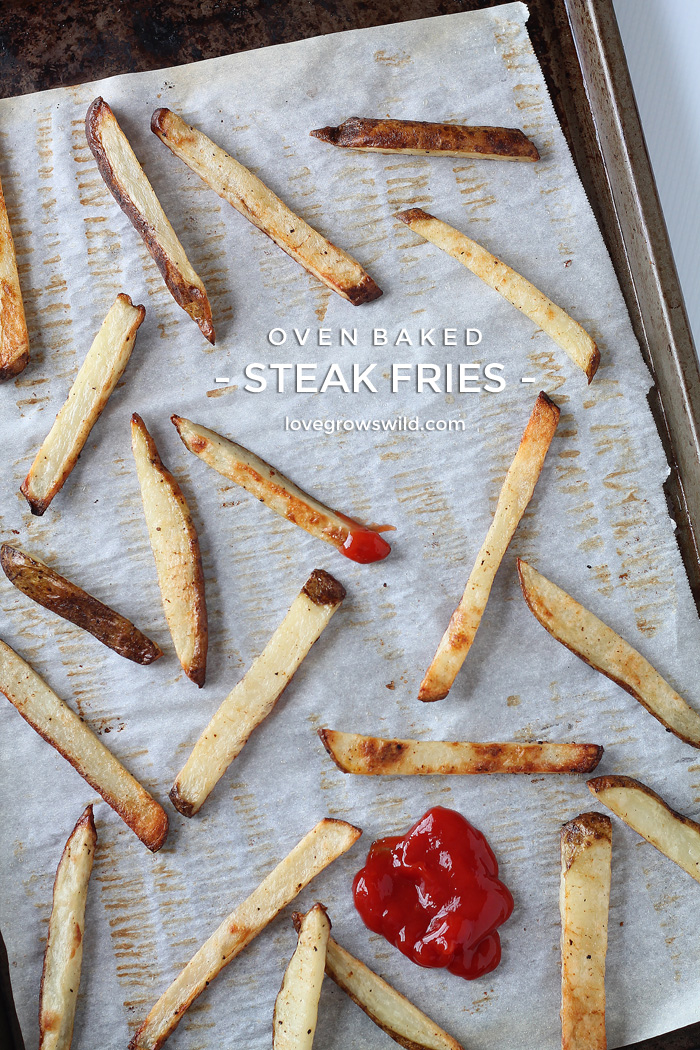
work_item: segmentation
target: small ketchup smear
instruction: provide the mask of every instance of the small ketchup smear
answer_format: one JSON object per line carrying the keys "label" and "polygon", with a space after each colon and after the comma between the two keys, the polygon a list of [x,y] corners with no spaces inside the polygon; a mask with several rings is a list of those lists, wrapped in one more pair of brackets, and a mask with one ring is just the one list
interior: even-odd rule
{"label": "small ketchup smear", "polygon": [[365,866],[355,877],[353,887],[355,905],[365,925],[381,935],[417,964],[426,967],[443,968],[469,981],[493,971],[501,960],[501,946],[497,927],[508,919],[513,909],[513,899],[508,889],[498,878],[498,863],[485,837],[457,812],[443,807],[433,807],[404,836],[381,839],[371,846]]}
{"label": "small ketchup smear", "polygon": [[350,531],[344,545],[339,549],[342,554],[353,561],[364,564],[370,563],[382,560],[390,553],[392,547],[375,531],[367,527]]}

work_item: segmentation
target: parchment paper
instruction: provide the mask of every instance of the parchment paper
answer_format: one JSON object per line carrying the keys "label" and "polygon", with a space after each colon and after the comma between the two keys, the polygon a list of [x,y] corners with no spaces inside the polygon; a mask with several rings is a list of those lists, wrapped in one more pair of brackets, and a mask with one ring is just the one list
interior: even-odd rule
{"label": "parchment paper", "polygon": [[[622,691],[553,642],[530,614],[518,590],[515,555],[526,557],[628,637],[691,702],[697,703],[699,626],[661,489],[667,468],[645,399],[650,385],[600,233],[575,172],[525,29],[526,7],[518,5],[324,37],[163,71],[0,101],[0,169],[17,245],[33,355],[28,371],[0,391],[1,531],[124,613],[160,643],[167,655],[150,668],[135,667],[2,584],[2,634],[86,720],[161,801],[214,709],[262,648],[313,567],[325,567],[345,583],[349,596],[276,708],[192,821],[168,808],[172,831],[164,849],[153,857],[103,803],[96,808],[100,838],[89,899],[74,1047],[125,1048],[130,1033],[210,931],[324,814],[347,818],[365,829],[362,841],[305,891],[297,903],[326,902],[339,940],[393,982],[471,1050],[557,1047],[559,1040],[559,825],[595,805],[581,777],[380,779],[345,777],[330,763],[315,734],[316,727],[451,739],[573,739],[606,745],[599,771],[638,775],[690,816],[700,811],[697,757]],[[362,926],[351,904],[351,881],[373,839],[403,830],[435,803],[456,807],[488,835],[515,900],[498,971],[474,983],[416,966]],[[615,819],[607,988],[609,1043],[613,1047],[697,1020],[699,885]],[[55,869],[64,841],[93,792],[3,701],[1,723],[0,919],[29,1050],[35,1047],[38,986]],[[356,310],[320,285],[192,175],[149,131],[150,114],[160,104],[176,109],[254,170],[298,212],[359,259],[385,291],[383,299]],[[131,455],[128,420],[141,412],[190,501],[202,545],[212,637],[206,687],[200,692],[181,674],[165,624]],[[416,701],[418,684],[461,592],[495,506],[498,491],[540,386],[562,405],[562,419],[532,503],[503,563],[476,641],[448,699],[429,706]],[[185,450],[168,420],[173,410],[238,438],[327,502],[363,520],[396,524],[391,558],[377,566],[355,566],[222,479]],[[148,309],[131,362],[64,489],[42,519],[32,519],[17,490],[112,300],[123,289]],[[98,93],[109,100],[210,294],[218,338],[213,350],[171,298],[138,237],[103,185],[83,136],[84,111]],[[591,388],[560,349],[477,279],[393,219],[395,210],[420,205],[479,239],[571,312],[599,340],[603,362]],[[182,1049],[269,1046],[272,1006],[296,938],[287,911],[220,976],[187,1014],[171,1044]],[[536,166],[347,153],[309,138],[309,130],[357,114],[521,126],[543,153]],[[244,393],[243,367],[252,362],[376,363],[377,394]],[[507,389],[493,394],[391,393],[384,377],[396,362],[502,362]],[[316,1039],[317,1050],[390,1046],[388,1038],[327,981]],[[466,433],[292,433],[284,419],[380,419],[401,416],[466,421]],[[458,347],[371,346],[373,327],[417,335],[420,327],[457,328]],[[274,327],[312,329],[304,348],[268,344]],[[358,328],[358,348],[337,346],[339,327]],[[467,325],[484,331],[478,347],[461,346]],[[332,328],[334,347],[317,346],[319,325]]]}

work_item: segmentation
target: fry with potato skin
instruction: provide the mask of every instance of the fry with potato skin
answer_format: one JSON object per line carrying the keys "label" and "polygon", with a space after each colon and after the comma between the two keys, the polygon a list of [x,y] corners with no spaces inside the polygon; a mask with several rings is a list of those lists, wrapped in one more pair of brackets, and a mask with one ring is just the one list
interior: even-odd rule
{"label": "fry with potato skin", "polygon": [[131,420],[132,445],[150,542],[154,557],[165,616],[178,658],[187,676],[201,688],[205,680],[208,643],[208,625],[204,579],[198,536],[187,503],[175,478],[162,462],[154,441],[140,416],[134,413]]}
{"label": "fry with potato skin", "polygon": [[196,323],[207,340],[213,345],[215,338],[210,305],[203,282],[194,270],[151,185],[110,107],[102,98],[97,97],[87,111],[85,125],[86,138],[104,182],[145,243],[175,301]]}
{"label": "fry with potato skin", "polygon": [[255,728],[271,713],[284,690],[344,599],[346,591],[340,583],[323,570],[314,570],[265,648],[220,706],[199,739],[171,789],[170,796],[174,806],[187,817],[195,815],[230,765],[240,752]]}
{"label": "fry with potato skin", "polygon": [[48,610],[82,628],[118,654],[141,665],[146,665],[163,656],[160,648],[143,634],[127,619],[83,590],[79,586],[63,577],[40,561],[8,543],[3,543],[0,549],[0,565],[8,579],[18,590]]}
{"label": "fry with potato skin", "polygon": [[664,855],[677,864],[693,878],[700,883],[700,824],[673,809],[654,791],[645,784],[629,776],[609,775],[594,778],[588,782],[588,788],[595,797]]}
{"label": "fry with potato skin", "polygon": [[14,378],[26,368],[29,360],[29,342],[20,284],[18,275],[15,251],[2,185],[0,183],[0,382]]}
{"label": "fry with potato skin", "polygon": [[590,384],[600,363],[600,353],[594,341],[584,328],[522,276],[493,255],[488,250],[453,227],[418,208],[412,208],[395,216],[421,236],[449,254],[520,310],[557,343],[584,372]]}
{"label": "fry with potato skin", "polygon": [[391,547],[375,530],[329,508],[296,486],[293,482],[251,451],[212,430],[174,414],[170,419],[186,447],[220,474],[244,488],[274,511],[318,538],[331,544],[349,559],[362,563],[381,560],[390,553]]}
{"label": "fry with potato skin", "polygon": [[294,914],[298,937],[297,946],[285,972],[284,979],[276,1000],[273,1015],[273,1050],[311,1050],[317,1022],[318,1005],[324,973],[326,953],[331,924],[324,906],[317,902],[306,915]]}
{"label": "fry with potato skin", "polygon": [[151,121],[151,130],[209,186],[302,266],[343,298],[355,305],[367,303],[381,296],[381,289],[354,259],[324,237],[288,208],[261,180],[195,128],[187,125],[178,115],[162,107],[154,112]]}
{"label": "fry with potato skin", "polygon": [[335,146],[356,151],[396,154],[422,155],[533,162],[539,160],[539,154],[535,145],[518,129],[482,126],[470,126],[409,120],[350,117],[337,127],[330,126],[310,131],[310,135]]}
{"label": "fry with potato skin", "polygon": [[56,749],[124,821],[153,853],[161,848],[167,836],[168,819],[162,808],[104,745],[82,719],[58,697],[34,670],[4,642],[0,640],[0,690],[19,713],[41,737]]}
{"label": "fry with potato skin", "polygon": [[333,938],[329,937],[326,954],[325,972],[367,1015],[382,1030],[406,1050],[463,1050],[460,1044],[389,984],[338,944]]}
{"label": "fry with potato skin", "polygon": [[442,699],[447,695],[472,644],[484,611],[496,573],[514,533],[531,499],[559,420],[560,410],[544,392],[540,392],[514,458],[504,480],[493,519],[472,570],[462,598],[440,642],[435,656],[420,686],[419,700],[434,701]]}
{"label": "fry with potato skin", "polygon": [[362,834],[361,830],[341,820],[325,818],[310,831],[247,898],[223,922],[202,946],[154,1006],[130,1042],[128,1050],[159,1050],[178,1025],[186,1010],[223,968],[234,959],[311,880],[351,847]]}
{"label": "fry with potato skin", "polygon": [[563,826],[561,833],[561,870],[560,893],[562,981],[562,1050],[606,1050],[605,1015],[605,967],[611,871],[612,829],[610,818],[600,813],[584,813]]}
{"label": "fry with potato skin", "polygon": [[559,774],[586,773],[596,768],[603,754],[603,746],[590,744],[525,742],[486,742],[482,743],[403,739],[387,739],[320,728],[318,734],[327,752],[342,772],[360,775],[406,775]]}
{"label": "fry with potato skin", "polygon": [[145,307],[133,305],[129,295],[120,292],[108,313],[48,434],[38,452],[20,490],[28,501],[32,514],[41,516],[69,476],[92,430],[129,361],[138,330],[145,316]]}
{"label": "fry with potato skin", "polygon": [[693,747],[700,748],[700,716],[661,676],[643,656],[600,619],[522,559],[518,559],[518,572],[522,591],[528,607],[549,634],[586,663],[613,681],[631,695],[668,730]]}
{"label": "fry with potato skin", "polygon": [[40,1037],[39,1050],[70,1050],[82,963],[82,947],[88,886],[93,863],[97,838],[92,805],[89,805],[76,824],[66,844],[57,869],[53,891],[53,901],[43,965],[40,992],[39,1021]]}

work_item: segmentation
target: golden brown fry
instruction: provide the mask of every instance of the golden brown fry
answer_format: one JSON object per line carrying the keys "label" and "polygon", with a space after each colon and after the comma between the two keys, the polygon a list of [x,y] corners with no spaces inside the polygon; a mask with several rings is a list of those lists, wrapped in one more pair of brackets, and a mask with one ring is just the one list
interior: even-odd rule
{"label": "golden brown fry", "polygon": [[149,537],[154,556],[165,616],[179,660],[187,676],[201,688],[205,680],[208,643],[208,625],[203,571],[197,533],[185,499],[175,478],[162,462],[154,441],[140,416],[134,413],[131,420],[132,445]]}
{"label": "golden brown fry", "polygon": [[91,804],[86,809],[76,824],[66,844],[58,866],[53,889],[53,902],[44,957],[40,991],[39,1021],[40,1037],[39,1050],[70,1050],[82,965],[82,947],[88,886],[93,863],[97,836]]}
{"label": "golden brown fry", "polygon": [[332,937],[328,939],[325,968],[326,973],[367,1015],[375,1024],[406,1050],[462,1050],[461,1045],[424,1014],[411,1002],[365,965],[340,946]]}
{"label": "golden brown fry", "polygon": [[600,354],[594,341],[579,324],[522,276],[493,255],[489,251],[454,228],[418,208],[413,208],[395,216],[420,235],[452,256],[527,316],[559,345],[585,373],[590,384],[600,362]]}
{"label": "golden brown fry", "polygon": [[343,821],[326,818],[318,823],[256,888],[247,899],[234,910],[202,946],[154,1006],[129,1044],[130,1050],[158,1050],[176,1028],[187,1009],[224,967],[234,959],[311,880],[351,847],[361,835],[361,830]]}
{"label": "golden brown fry", "polygon": [[92,430],[129,361],[138,330],[145,316],[145,308],[141,306],[134,307],[128,295],[120,292],[108,313],[48,434],[38,452],[30,470],[21,487],[21,491],[27,500],[34,515],[42,515],[71,472]]}
{"label": "golden brown fry", "polygon": [[18,548],[4,542],[0,548],[0,564],[6,576],[15,587],[34,601],[93,635],[97,639],[120,655],[142,665],[149,664],[163,655],[161,649],[143,634],[128,620],[37,559],[30,556]]}
{"label": "golden brown fry", "polygon": [[187,125],[178,115],[162,107],[154,112],[151,123],[151,130],[208,185],[296,261],[330,288],[354,305],[361,305],[382,296],[381,289],[355,260],[324,237],[288,208],[261,180],[195,128]]}
{"label": "golden brown fry", "polygon": [[14,246],[3,191],[0,183],[0,381],[8,380],[17,376],[24,370],[29,360],[29,343]]}
{"label": "golden brown fry", "polygon": [[518,129],[483,126],[470,126],[409,120],[351,117],[337,127],[330,126],[311,131],[310,135],[335,146],[354,150],[390,154],[402,154],[524,161],[534,162],[540,159],[537,147]]}
{"label": "golden brown fry", "polygon": [[4,642],[0,640],[0,690],[35,731],[58,751],[125,822],[151,851],[157,851],[164,844],[168,831],[168,819],[163,809],[122,765],[78,715],[54,693],[39,675]]}
{"label": "golden brown fry", "polygon": [[643,656],[596,616],[527,563],[518,559],[518,570],[522,591],[529,608],[537,619],[554,638],[583,660],[627,691],[670,731],[693,747],[700,748],[700,716],[661,676]]}
{"label": "golden brown fry", "polygon": [[644,838],[700,883],[700,824],[688,817],[674,810],[655,792],[645,784],[630,777],[609,775],[594,778],[588,782],[588,787],[594,796]]}
{"label": "golden brown fry", "polygon": [[327,752],[342,772],[363,775],[407,775],[534,774],[588,773],[597,767],[603,753],[603,746],[591,744],[526,742],[494,742],[482,743],[403,739],[386,739],[320,728],[318,734]]}
{"label": "golden brown fry", "polygon": [[326,953],[331,924],[324,906],[317,902],[306,915],[294,914],[298,935],[298,944],[286,970],[281,988],[276,1000],[273,1015],[273,1050],[311,1050],[317,1022],[318,1005],[324,973]]}
{"label": "golden brown fry", "polygon": [[171,420],[186,447],[223,476],[240,485],[274,511],[318,538],[331,544],[348,558],[362,563],[381,560],[390,553],[391,547],[376,531],[330,509],[299,488],[289,479],[252,452],[209,429],[173,414]]}
{"label": "golden brown fry", "polygon": [[145,243],[174,299],[196,323],[205,337],[212,345],[216,342],[210,306],[204,284],[193,268],[154,191],[109,105],[99,96],[93,101],[87,112],[85,124],[86,138],[104,182]]}
{"label": "golden brown fry", "polygon": [[611,871],[612,831],[610,818],[600,813],[584,813],[563,826],[561,833],[561,873],[560,892],[562,980],[562,1050],[606,1050],[605,1015],[605,968]]}
{"label": "golden brown fry", "polygon": [[265,648],[220,706],[199,739],[170,792],[171,801],[180,812],[189,817],[197,813],[215,786],[246,743],[253,730],[271,713],[285,688],[345,597],[345,588],[324,570],[314,570]]}
{"label": "golden brown fry", "polygon": [[544,392],[540,392],[517,451],[503,484],[492,523],[477,557],[462,598],[441,640],[434,658],[420,686],[419,700],[436,702],[447,695],[472,644],[485,609],[496,573],[519,522],[531,499],[559,419],[560,411]]}

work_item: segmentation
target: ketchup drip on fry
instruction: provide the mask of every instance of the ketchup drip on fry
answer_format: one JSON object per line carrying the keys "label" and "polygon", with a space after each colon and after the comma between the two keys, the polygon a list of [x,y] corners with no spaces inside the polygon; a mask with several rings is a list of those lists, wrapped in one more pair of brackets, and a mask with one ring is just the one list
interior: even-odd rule
{"label": "ketchup drip on fry", "polygon": [[382,839],[372,845],[364,868],[356,875],[353,885],[355,905],[365,925],[385,938],[419,966],[445,968],[469,981],[495,970],[501,958],[501,945],[497,927],[508,919],[513,909],[513,899],[508,889],[498,878],[498,864],[486,838],[459,813],[443,807],[433,807],[404,836]]}
{"label": "ketchup drip on fry", "polygon": [[375,531],[366,527],[350,531],[344,545],[339,548],[340,552],[349,559],[359,563],[365,564],[382,560],[390,553],[392,547]]}

